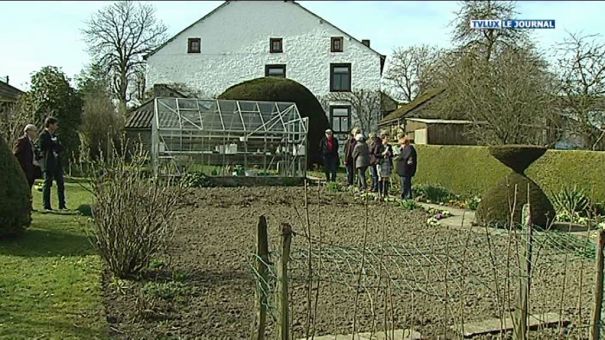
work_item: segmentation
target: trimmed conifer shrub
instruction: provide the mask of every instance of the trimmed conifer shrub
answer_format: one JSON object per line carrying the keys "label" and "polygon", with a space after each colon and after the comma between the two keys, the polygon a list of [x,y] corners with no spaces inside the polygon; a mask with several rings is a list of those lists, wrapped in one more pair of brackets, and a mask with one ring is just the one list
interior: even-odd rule
{"label": "trimmed conifer shrub", "polygon": [[12,236],[16,236],[22,233],[31,223],[31,192],[24,173],[8,146],[2,137],[0,137],[0,237]]}
{"label": "trimmed conifer shrub", "polygon": [[533,225],[545,228],[552,222],[555,216],[555,211],[551,202],[539,185],[525,175],[524,171],[536,160],[546,152],[546,148],[537,146],[521,145],[490,146],[489,151],[492,156],[513,170],[511,173],[501,180],[493,187],[484,194],[476,212],[477,222],[489,225],[506,227],[512,224],[517,225],[521,223],[521,213],[524,205],[530,202],[531,221]]}
{"label": "trimmed conifer shrub", "polygon": [[476,218],[479,223],[497,227],[508,227],[511,223],[511,215],[513,224],[517,225],[521,223],[521,214],[523,206],[528,202],[528,189],[529,191],[529,199],[531,210],[531,218],[532,224],[543,228],[547,227],[549,223],[552,223],[555,216],[555,211],[550,201],[543,191],[533,180],[522,174],[516,172],[512,172],[485,193],[480,203],[476,212]]}
{"label": "trimmed conifer shrub", "polygon": [[500,146],[490,146],[488,149],[492,156],[514,171],[522,174],[532,163],[545,154],[547,149],[545,147],[526,145],[504,145]]}

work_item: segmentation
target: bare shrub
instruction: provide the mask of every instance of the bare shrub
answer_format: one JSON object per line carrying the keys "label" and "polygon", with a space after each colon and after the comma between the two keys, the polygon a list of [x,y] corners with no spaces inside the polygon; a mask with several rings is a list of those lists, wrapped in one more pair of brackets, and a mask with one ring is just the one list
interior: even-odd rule
{"label": "bare shrub", "polygon": [[146,268],[154,255],[162,252],[175,231],[174,219],[175,213],[179,206],[183,188],[182,184],[171,179],[161,180],[149,178],[146,168],[146,155],[140,147],[137,152],[131,153],[127,161],[126,152],[114,152],[108,157],[101,157],[100,161],[95,162],[92,168],[94,172],[90,177],[91,190],[94,196],[93,210],[94,224],[92,235],[94,245],[114,275],[122,278],[139,273],[142,269]]}

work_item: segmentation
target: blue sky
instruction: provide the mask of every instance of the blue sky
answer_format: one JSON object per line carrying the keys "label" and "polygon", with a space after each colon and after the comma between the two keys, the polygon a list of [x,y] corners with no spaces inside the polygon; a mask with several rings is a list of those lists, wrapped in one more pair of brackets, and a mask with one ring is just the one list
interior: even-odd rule
{"label": "blue sky", "polygon": [[[110,3],[102,1],[0,1],[0,77],[10,76],[11,84],[27,90],[31,73],[47,65],[60,66],[68,76],[73,77],[88,63],[89,59],[81,32],[85,22],[92,14]],[[423,44],[431,44],[443,47],[450,46],[450,23],[459,4],[454,1],[298,1],[304,6],[358,39],[370,39],[373,48],[388,56],[394,48]],[[568,32],[600,33],[605,36],[605,28],[600,24],[605,10],[605,2],[587,1],[521,1],[517,3],[520,14],[517,19],[555,19],[557,28],[553,30],[535,30],[532,34],[539,47],[551,52],[557,41],[561,41]],[[153,1],[158,17],[168,26],[168,35],[174,35],[219,5],[222,1]]]}

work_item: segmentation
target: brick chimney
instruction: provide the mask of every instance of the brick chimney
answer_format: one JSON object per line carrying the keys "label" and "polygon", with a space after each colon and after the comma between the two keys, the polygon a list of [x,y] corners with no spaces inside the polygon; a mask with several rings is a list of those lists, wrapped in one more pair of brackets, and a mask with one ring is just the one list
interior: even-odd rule
{"label": "brick chimney", "polygon": [[368,47],[370,47],[370,40],[368,39],[364,39],[360,42],[362,42],[362,44]]}

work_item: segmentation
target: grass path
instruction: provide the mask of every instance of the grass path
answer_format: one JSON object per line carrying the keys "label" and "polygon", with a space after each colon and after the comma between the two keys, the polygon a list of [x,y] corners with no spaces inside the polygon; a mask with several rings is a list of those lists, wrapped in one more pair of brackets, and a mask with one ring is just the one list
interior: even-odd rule
{"label": "grass path", "polygon": [[[48,339],[94,339],[107,338],[107,325],[102,301],[101,282],[102,263],[99,257],[95,255],[85,232],[86,218],[73,213],[49,213],[33,212],[33,224],[19,240],[0,240],[0,338],[19,339],[43,338]],[[90,204],[91,196],[78,184],[70,180],[66,185],[67,204],[70,209],[75,209],[82,205]],[[34,190],[34,209],[41,209],[41,193]],[[53,207],[57,207],[55,188],[53,186]]]}

